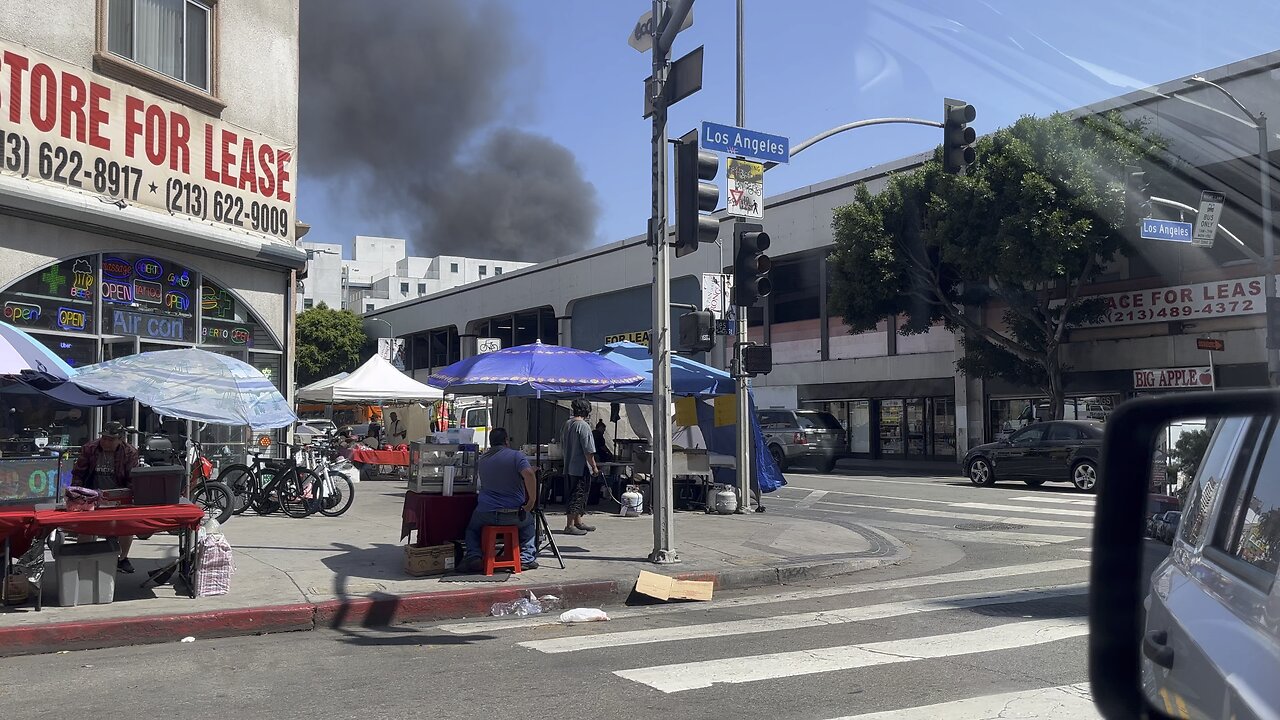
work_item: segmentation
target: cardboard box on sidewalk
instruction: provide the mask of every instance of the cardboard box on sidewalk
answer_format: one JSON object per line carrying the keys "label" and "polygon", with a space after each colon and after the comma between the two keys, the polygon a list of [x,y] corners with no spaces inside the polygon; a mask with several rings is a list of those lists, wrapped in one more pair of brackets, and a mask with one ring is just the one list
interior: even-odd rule
{"label": "cardboard box on sidewalk", "polygon": [[646,571],[641,571],[636,582],[636,592],[665,601],[675,599],[710,601],[712,598],[714,583],[709,581],[680,580],[666,576]]}
{"label": "cardboard box on sidewalk", "polygon": [[450,543],[440,545],[419,547],[405,545],[405,572],[409,575],[418,577],[441,574],[451,571],[455,568],[455,545]]}

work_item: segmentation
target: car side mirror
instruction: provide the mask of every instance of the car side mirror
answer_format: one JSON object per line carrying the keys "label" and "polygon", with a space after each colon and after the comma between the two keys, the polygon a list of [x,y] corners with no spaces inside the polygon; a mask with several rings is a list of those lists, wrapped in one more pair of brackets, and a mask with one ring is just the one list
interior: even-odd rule
{"label": "car side mirror", "polygon": [[1088,653],[1089,675],[1094,701],[1105,718],[1170,718],[1162,709],[1153,705],[1143,689],[1141,667],[1144,636],[1144,603],[1150,580],[1143,572],[1145,524],[1154,450],[1161,435],[1172,422],[1195,419],[1249,416],[1271,416],[1280,413],[1280,390],[1241,390],[1237,391],[1195,392],[1136,399],[1122,404],[1112,412],[1105,427],[1093,533],[1088,611],[1090,628]]}

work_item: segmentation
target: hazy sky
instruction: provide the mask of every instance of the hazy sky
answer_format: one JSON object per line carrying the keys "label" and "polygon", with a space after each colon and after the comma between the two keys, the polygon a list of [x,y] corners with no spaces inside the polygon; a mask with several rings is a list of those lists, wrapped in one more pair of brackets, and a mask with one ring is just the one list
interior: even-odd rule
{"label": "hazy sky", "polygon": [[[397,37],[415,39],[423,51],[391,57],[384,72],[394,83],[338,82],[324,89],[331,101],[341,102],[348,93],[385,96],[362,99],[386,114],[368,124],[423,117],[422,124],[390,131],[379,161],[329,157],[323,145],[343,136],[345,126],[316,110],[302,120],[299,218],[314,227],[306,240],[348,243],[355,234],[402,236],[464,255],[472,246],[504,253],[516,243],[524,257],[539,260],[581,245],[615,241],[642,233],[649,208],[649,123],[641,118],[643,82],[651,59],[627,46],[628,33],[650,3],[638,0],[361,0],[371,35],[351,34],[351,42],[393,47]],[[889,115],[940,119],[943,96],[975,104],[980,134],[1020,117],[1065,109],[1277,49],[1280,4],[1270,0],[1119,2],[1111,0],[746,0],[746,127],[800,139],[853,120]],[[696,0],[693,26],[676,40],[675,57],[705,45],[704,89],[671,109],[669,132],[673,138],[707,120],[734,123],[735,0]],[[766,195],[773,195],[937,146],[942,131],[917,125],[859,129],[821,143],[766,176]],[[333,0],[302,0],[304,63],[310,28],[347,24],[326,14]],[[416,187],[416,197],[388,209],[384,196],[405,182]],[[437,126],[449,126],[444,148],[432,147]],[[393,67],[397,56],[424,67]],[[309,88],[304,69],[304,112]]]}

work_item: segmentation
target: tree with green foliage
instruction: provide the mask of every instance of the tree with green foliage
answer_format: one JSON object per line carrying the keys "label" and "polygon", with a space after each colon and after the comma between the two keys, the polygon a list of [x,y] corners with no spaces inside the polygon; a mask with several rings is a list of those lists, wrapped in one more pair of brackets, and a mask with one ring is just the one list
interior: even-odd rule
{"label": "tree with green foliage", "polygon": [[[997,377],[1041,388],[1049,398],[1052,417],[1060,419],[1065,395],[1063,347],[1071,326],[1099,321],[1107,310],[1104,300],[1080,294],[1126,246],[1121,230],[1124,213],[1124,167],[1157,157],[1165,144],[1139,121],[1127,121],[1114,114],[1079,118],[1059,113],[1045,118],[1027,117],[976,142],[977,161],[963,177],[943,172],[940,150],[918,170],[893,176],[878,196],[859,185],[852,203],[835,209],[831,307],[840,313],[853,334],[869,330],[888,317],[902,316],[901,335],[923,333],[938,323],[957,334],[965,352],[957,368],[970,377]],[[988,309],[999,311],[999,322],[983,322]]]}
{"label": "tree with green foliage", "polygon": [[1177,488],[1177,495],[1185,501],[1186,492],[1197,473],[1201,462],[1207,450],[1211,434],[1208,430],[1190,430],[1182,433],[1169,454],[1171,470],[1186,481]]}
{"label": "tree with green foliage", "polygon": [[360,317],[351,311],[331,309],[322,302],[297,316],[296,366],[299,385],[305,385],[341,372],[354,370],[360,363],[362,350],[368,342]]}

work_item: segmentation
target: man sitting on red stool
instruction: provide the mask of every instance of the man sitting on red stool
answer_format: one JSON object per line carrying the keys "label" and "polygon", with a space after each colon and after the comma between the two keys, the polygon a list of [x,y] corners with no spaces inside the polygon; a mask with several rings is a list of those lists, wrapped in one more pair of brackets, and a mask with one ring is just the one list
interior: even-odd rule
{"label": "man sitting on red stool", "polygon": [[[84,444],[72,470],[72,484],[101,491],[129,487],[131,482],[131,470],[138,465],[138,452],[123,439],[126,430],[121,422],[112,421],[105,423],[98,440]],[[123,536],[118,538],[120,553],[117,566],[120,572],[133,573],[134,569],[128,558],[133,536]],[[81,536],[80,540],[93,540],[93,536]]]}
{"label": "man sitting on red stool", "polygon": [[[466,530],[463,568],[464,572],[477,572],[482,566],[482,552],[481,534],[484,526],[514,524],[518,526],[522,570],[537,569],[535,542],[536,536],[535,518],[532,512],[536,501],[536,476],[526,456],[522,452],[508,448],[508,432],[503,428],[496,428],[489,433],[489,449],[478,459],[478,470],[480,485],[476,509]],[[516,514],[516,521],[512,522],[512,514]]]}

